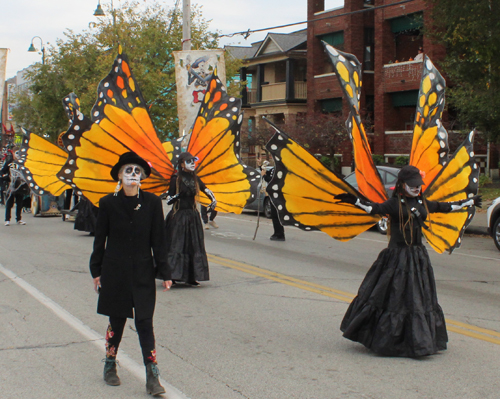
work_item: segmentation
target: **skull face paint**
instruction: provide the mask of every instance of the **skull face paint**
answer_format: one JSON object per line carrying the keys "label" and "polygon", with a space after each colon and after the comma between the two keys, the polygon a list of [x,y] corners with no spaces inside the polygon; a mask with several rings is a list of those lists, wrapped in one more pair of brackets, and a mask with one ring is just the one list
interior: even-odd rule
{"label": "skull face paint", "polygon": [[421,188],[421,186],[413,187],[408,186],[405,182],[404,187],[405,191],[408,196],[412,197],[416,197],[420,194]]}
{"label": "skull face paint", "polygon": [[193,158],[184,161],[184,169],[187,171],[193,172],[195,170],[196,166],[196,164],[197,158]]}
{"label": "skull face paint", "polygon": [[121,176],[122,184],[126,186],[135,186],[140,184],[142,170],[139,165],[133,164],[128,164],[122,167]]}

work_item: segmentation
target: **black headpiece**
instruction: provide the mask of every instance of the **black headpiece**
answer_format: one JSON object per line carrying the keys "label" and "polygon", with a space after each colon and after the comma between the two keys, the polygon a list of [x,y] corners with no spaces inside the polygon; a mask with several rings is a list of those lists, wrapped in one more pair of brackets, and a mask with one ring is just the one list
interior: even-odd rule
{"label": "black headpiece", "polygon": [[419,169],[411,165],[407,165],[400,170],[398,174],[398,179],[406,184],[411,187],[415,187],[424,185],[424,183],[421,175]]}
{"label": "black headpiece", "polygon": [[129,164],[135,164],[141,166],[143,169],[145,174],[144,179],[148,177],[151,172],[151,168],[149,164],[145,160],[139,156],[134,152],[128,152],[121,155],[118,162],[112,167],[110,174],[114,181],[119,181],[118,175],[120,170],[122,166]]}

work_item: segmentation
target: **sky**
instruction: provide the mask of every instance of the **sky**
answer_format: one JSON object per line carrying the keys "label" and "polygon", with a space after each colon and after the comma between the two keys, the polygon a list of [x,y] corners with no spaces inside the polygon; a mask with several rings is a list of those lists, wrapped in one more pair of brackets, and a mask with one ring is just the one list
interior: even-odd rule
{"label": "sky", "polygon": [[[64,32],[69,29],[79,34],[98,18],[93,15],[99,0],[0,0],[2,19],[0,26],[0,48],[8,48],[6,79],[15,76],[16,72],[36,62],[41,62],[41,54],[27,51],[33,38],[33,45],[40,50],[42,40],[45,47],[55,44],[57,39],[65,39]],[[191,0],[191,5],[202,5],[203,18],[210,21],[210,30],[218,30],[223,34],[260,29],[306,21],[307,17],[307,0]],[[236,45],[249,46],[254,42],[264,39],[268,32],[254,33],[245,39],[241,36],[220,39],[221,46]],[[305,24],[270,31],[277,33],[285,33],[307,28]],[[176,0],[140,0],[141,3],[151,3],[155,1],[167,7],[173,7]],[[325,0],[325,9],[335,8],[343,5],[343,0]],[[113,5],[117,9],[122,5],[122,0],[114,0]],[[100,0],[103,6],[111,4],[111,0]],[[182,10],[182,0],[178,2]]]}

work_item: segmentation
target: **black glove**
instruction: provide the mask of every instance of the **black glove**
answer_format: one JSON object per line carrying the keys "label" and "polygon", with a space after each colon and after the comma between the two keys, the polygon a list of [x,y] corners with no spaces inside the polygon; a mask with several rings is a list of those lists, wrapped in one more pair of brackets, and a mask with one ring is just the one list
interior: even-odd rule
{"label": "black glove", "polygon": [[480,195],[475,195],[473,198],[474,202],[474,206],[481,208],[482,208],[482,196]]}
{"label": "black glove", "polygon": [[358,199],[355,195],[348,193],[342,193],[334,196],[334,200],[335,199],[342,203],[347,203],[355,205]]}
{"label": "black glove", "polygon": [[177,201],[179,198],[179,194],[177,194],[171,197],[167,197],[167,205],[170,205]]}

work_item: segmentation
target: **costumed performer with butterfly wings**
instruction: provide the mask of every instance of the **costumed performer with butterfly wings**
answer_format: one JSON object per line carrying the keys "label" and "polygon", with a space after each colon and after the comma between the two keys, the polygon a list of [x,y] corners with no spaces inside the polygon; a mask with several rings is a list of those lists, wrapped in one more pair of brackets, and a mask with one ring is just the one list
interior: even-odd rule
{"label": "costumed performer with butterfly wings", "polygon": [[461,211],[464,207],[481,206],[481,197],[477,195],[470,199],[452,202],[427,201],[420,191],[424,183],[419,169],[409,164],[400,170],[392,198],[382,203],[368,202],[349,193],[334,196],[341,202],[354,205],[373,215],[388,215],[390,222],[390,240],[387,248],[382,251],[366,275],[355,298],[351,303],[341,323],[341,328],[346,338],[359,342],[379,355],[413,357],[435,354],[438,351],[446,349],[448,340],[444,315],[437,299],[435,279],[428,253],[422,241],[422,228],[429,228],[424,223],[430,213],[446,213],[456,211]]}
{"label": "costumed performer with butterfly wings", "polygon": [[177,165],[178,173],[172,176],[168,192],[167,203],[173,205],[165,220],[165,224],[167,240],[167,261],[170,268],[173,282],[181,281],[193,286],[198,286],[200,281],[209,281],[209,266],[205,247],[203,230],[196,200],[200,192],[204,193],[211,201],[208,211],[213,210],[217,203],[212,191],[208,189],[197,175],[195,170],[198,159],[188,152],[184,152],[179,156]]}
{"label": "costumed performer with butterfly wings", "polygon": [[460,246],[463,234],[481,200],[477,195],[479,169],[474,160],[472,145],[474,133],[470,133],[452,157],[448,157],[447,133],[441,122],[444,105],[444,80],[427,56],[423,64],[422,80],[418,101],[410,160],[410,165],[402,169],[393,198],[389,199],[373,162],[368,141],[359,116],[359,102],[362,76],[360,63],[353,55],[341,52],[326,44],[325,48],[336,70],[339,81],[349,102],[351,112],[347,124],[353,145],[359,192],[322,165],[310,154],[277,128],[276,133],[267,145],[276,162],[277,173],[268,187],[268,192],[279,213],[280,219],[285,225],[294,225],[307,231],[320,230],[339,240],[345,241],[353,238],[378,221],[385,213],[391,217],[391,240],[388,248],[382,252],[366,276],[358,295],[350,307],[342,323],[345,337],[362,343],[379,354],[411,357],[429,355],[446,348],[447,337],[444,317],[437,301],[435,283],[427,251],[422,243],[422,234],[437,252],[451,251]]}
{"label": "costumed performer with butterfly wings", "polygon": [[147,178],[151,172],[150,164],[133,152],[128,152],[121,155],[118,161],[111,170],[111,177],[118,182],[115,193],[108,194],[99,200],[99,210],[95,232],[94,249],[90,259],[90,269],[94,282],[94,287],[99,296],[97,312],[109,316],[109,323],[106,335],[106,356],[103,375],[107,385],[121,385],[116,370],[116,356],[127,318],[135,317],[135,324],[141,346],[144,363],[146,367],[146,391],[154,396],[166,392],[159,382],[153,326],[153,317],[156,299],[155,266],[158,278],[163,279],[164,292],[171,287],[170,271],[166,262],[165,245],[165,231],[163,225],[163,211],[161,198],[154,194],[140,190],[141,180]]}

